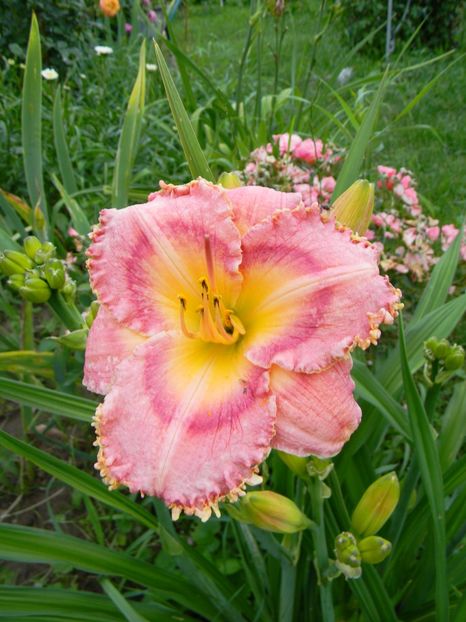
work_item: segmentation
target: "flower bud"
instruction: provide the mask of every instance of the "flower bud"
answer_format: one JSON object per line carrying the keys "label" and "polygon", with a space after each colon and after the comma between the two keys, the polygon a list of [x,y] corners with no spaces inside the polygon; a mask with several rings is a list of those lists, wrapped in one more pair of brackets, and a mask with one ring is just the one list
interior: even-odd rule
{"label": "flower bud", "polygon": [[94,300],[91,304],[89,308],[83,315],[86,324],[88,328],[91,328],[96,316],[100,306],[98,302],[99,301]]}
{"label": "flower bud", "polygon": [[32,261],[22,252],[13,250],[5,250],[0,260],[0,265],[1,269],[6,275],[15,274],[20,274],[33,267]]}
{"label": "flower bud", "polygon": [[434,355],[437,359],[443,359],[450,354],[451,348],[449,341],[446,339],[440,339],[436,344],[432,351]]}
{"label": "flower bud", "polygon": [[250,523],[264,530],[279,533],[294,533],[308,528],[312,523],[301,511],[294,502],[287,498],[271,491],[257,491],[250,492],[240,499],[238,507],[234,507],[234,511],[229,513],[234,517],[244,522]]}
{"label": "flower bud", "polygon": [[42,303],[47,301],[50,297],[51,291],[47,283],[43,280],[37,277],[30,277],[25,280],[24,286],[20,287],[19,291],[22,297],[27,300],[34,303]]}
{"label": "flower bud", "polygon": [[72,350],[85,350],[87,341],[88,331],[87,329],[80,329],[67,333],[59,337],[53,339],[68,348]]}
{"label": "flower bud", "polygon": [[350,532],[342,532],[335,538],[335,545],[336,565],[346,578],[359,578],[361,575],[361,556],[357,544],[355,536]]}
{"label": "flower bud", "polygon": [[39,239],[35,236],[28,236],[23,240],[23,244],[25,252],[29,258],[33,260],[37,251],[43,246]]}
{"label": "flower bud", "polygon": [[277,450],[277,454],[283,463],[297,476],[302,478],[307,479],[308,475],[307,468],[308,459],[306,458],[296,456]]}
{"label": "flower bud", "polygon": [[399,481],[394,471],[381,477],[370,485],[363,495],[353,513],[351,521],[352,530],[362,536],[368,536],[376,534],[386,522],[393,512],[398,502],[400,492]]}
{"label": "flower bud", "polygon": [[227,189],[231,189],[236,188],[242,186],[241,180],[235,173],[229,172],[223,172],[220,176],[218,180],[219,185],[220,185]]}
{"label": "flower bud", "polygon": [[76,283],[73,279],[68,278],[65,283],[65,284],[62,289],[62,292],[67,302],[73,302],[76,294],[76,290],[77,288]]}
{"label": "flower bud", "polygon": [[12,274],[9,278],[7,282],[10,287],[15,290],[18,291],[24,284],[25,283],[24,274]]}
{"label": "flower bud", "polygon": [[337,198],[333,204],[331,212],[339,223],[351,228],[355,232],[364,235],[368,228],[370,223],[374,207],[374,184],[370,183],[366,180],[357,180],[343,193]]}
{"label": "flower bud", "polygon": [[389,541],[378,536],[370,536],[365,538],[358,543],[358,546],[362,561],[371,564],[376,564],[381,562],[390,554],[392,546]]}
{"label": "flower bud", "polygon": [[451,371],[455,371],[462,368],[464,364],[465,356],[463,348],[460,346],[454,345],[452,351],[445,359],[445,366],[446,370]]}
{"label": "flower bud", "polygon": [[59,259],[49,259],[45,265],[44,270],[44,274],[47,281],[50,287],[58,290],[62,289],[65,284],[65,272],[63,264]]}
{"label": "flower bud", "polygon": [[56,250],[55,246],[50,242],[46,242],[40,245],[42,246],[37,250],[34,256],[34,262],[39,265],[43,264],[48,260],[55,256]]}

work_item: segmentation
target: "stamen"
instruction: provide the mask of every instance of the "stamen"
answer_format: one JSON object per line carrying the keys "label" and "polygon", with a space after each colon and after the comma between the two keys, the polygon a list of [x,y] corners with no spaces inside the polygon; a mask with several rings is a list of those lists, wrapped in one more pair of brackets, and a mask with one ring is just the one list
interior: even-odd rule
{"label": "stamen", "polygon": [[184,335],[189,338],[195,338],[195,334],[188,330],[185,322],[185,318],[186,306],[187,306],[185,298],[179,295],[178,297],[180,304],[180,323],[181,329]]}
{"label": "stamen", "polygon": [[204,243],[205,255],[209,280],[212,290],[215,291],[216,287],[215,275],[213,258],[211,245],[210,241],[210,237],[207,233],[204,238]]}

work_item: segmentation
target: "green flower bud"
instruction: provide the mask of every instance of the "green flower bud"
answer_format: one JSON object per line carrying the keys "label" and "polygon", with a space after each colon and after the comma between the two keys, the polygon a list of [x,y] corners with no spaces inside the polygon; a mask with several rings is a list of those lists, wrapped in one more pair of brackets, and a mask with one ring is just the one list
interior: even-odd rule
{"label": "green flower bud", "polygon": [[362,536],[368,536],[376,534],[386,522],[393,512],[398,502],[400,492],[399,481],[394,471],[381,477],[370,485],[363,495],[352,515],[351,524],[352,530]]}
{"label": "green flower bud", "polygon": [[[1,261],[1,268],[4,273],[8,275],[13,274],[18,274],[23,272],[33,267],[32,261],[23,253],[19,251],[11,250],[5,250],[2,256],[3,261]],[[7,272],[8,269],[11,272]]]}
{"label": "green flower bud", "polygon": [[33,260],[37,251],[42,248],[42,244],[39,239],[35,236],[27,236],[23,241],[24,250],[29,258]]}
{"label": "green flower bud", "polygon": [[424,343],[424,347],[429,350],[433,352],[438,344],[439,340],[435,337],[431,337]]}
{"label": "green flower bud", "polygon": [[236,188],[242,186],[242,183],[239,177],[235,174],[231,172],[223,172],[220,176],[218,182],[220,186],[221,184],[224,188],[231,189]]}
{"label": "green flower bud", "polygon": [[88,329],[80,329],[67,333],[59,337],[53,339],[68,348],[74,350],[85,350],[88,333]]}
{"label": "green flower bud", "polygon": [[329,475],[332,470],[334,465],[330,459],[322,459],[314,456],[308,461],[307,468],[308,474],[312,477],[317,477],[323,481]]}
{"label": "green flower bud", "polygon": [[48,285],[45,281],[41,279],[36,277],[32,277],[25,280],[24,286],[20,287],[19,291],[22,297],[27,300],[31,302],[38,303],[42,303],[47,301],[50,297],[51,291]]}
{"label": "green flower bud", "polygon": [[433,353],[437,359],[444,359],[450,352],[451,348],[450,344],[447,339],[442,339],[437,342],[437,343],[432,351],[433,351]]}
{"label": "green flower bud", "polygon": [[88,311],[83,314],[85,322],[89,329],[90,328],[91,328],[96,316],[100,306],[98,302],[99,301],[94,300],[91,304],[88,310]]}
{"label": "green flower bud", "polygon": [[370,223],[374,207],[374,184],[370,183],[366,180],[357,180],[344,192],[337,198],[333,204],[331,212],[337,221],[343,225],[349,227],[355,232],[364,235],[368,228]]}
{"label": "green flower bud", "polygon": [[285,465],[296,475],[306,480],[308,476],[307,468],[308,458],[299,457],[281,451],[277,451],[277,454]]}
{"label": "green flower bud", "polygon": [[370,536],[358,542],[358,546],[362,561],[371,564],[376,564],[381,562],[390,554],[392,546],[390,542],[378,536]]}
{"label": "green flower bud", "polygon": [[62,289],[62,292],[67,302],[73,302],[75,297],[77,287],[75,281],[69,278],[68,278],[65,283],[65,284]]}
{"label": "green flower bud", "polygon": [[[279,533],[293,533],[301,531],[309,527],[312,523],[301,511],[294,502],[287,498],[271,491],[257,491],[255,492],[250,492],[240,499],[238,505],[231,508],[227,506],[228,511],[232,517],[237,519],[243,522],[250,523],[264,530]],[[233,508],[233,512],[229,511]]]}
{"label": "green flower bud", "polygon": [[58,290],[62,289],[65,284],[65,272],[63,264],[59,259],[49,259],[45,265],[44,270],[44,274],[47,281],[50,287]]}
{"label": "green flower bud", "polygon": [[18,291],[24,284],[25,283],[24,274],[12,274],[9,278],[7,282],[10,287],[15,290]]}
{"label": "green flower bud", "polygon": [[41,246],[35,253],[34,258],[35,263],[39,265],[43,265],[48,260],[55,256],[56,252],[55,246],[50,242],[44,242]]}
{"label": "green flower bud", "polygon": [[335,546],[336,564],[339,570],[344,574],[346,578],[359,578],[361,575],[361,557],[355,536],[350,532],[342,532],[335,538]]}
{"label": "green flower bud", "polygon": [[463,348],[455,345],[452,350],[453,350],[445,359],[445,366],[446,370],[451,371],[455,371],[462,368],[464,364],[465,356]]}

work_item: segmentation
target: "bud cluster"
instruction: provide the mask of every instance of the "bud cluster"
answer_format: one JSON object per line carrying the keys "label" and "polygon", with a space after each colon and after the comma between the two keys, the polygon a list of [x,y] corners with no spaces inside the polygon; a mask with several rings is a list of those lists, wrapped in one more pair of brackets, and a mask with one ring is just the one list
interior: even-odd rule
{"label": "bud cluster", "polygon": [[336,567],[347,578],[359,578],[362,572],[361,563],[377,564],[383,561],[391,552],[391,543],[387,540],[376,535],[391,516],[398,502],[400,492],[398,479],[395,473],[391,472],[381,477],[371,484],[361,498],[355,509],[351,518],[351,532],[342,532],[336,537],[335,542]]}
{"label": "bud cluster", "polygon": [[463,368],[465,359],[464,349],[459,345],[450,343],[447,339],[440,339],[432,337],[424,343],[424,355],[425,359],[424,370],[424,378],[429,387],[435,384],[443,384],[453,375],[458,371]]}
{"label": "bud cluster", "polygon": [[25,300],[35,303],[43,303],[49,300],[53,289],[62,292],[66,299],[73,301],[76,289],[76,283],[69,278],[65,270],[64,263],[56,257],[56,247],[50,242],[41,242],[36,236],[29,236],[24,239],[23,245],[24,251],[6,250],[0,254],[0,272],[9,277],[7,282],[9,286],[20,294]]}

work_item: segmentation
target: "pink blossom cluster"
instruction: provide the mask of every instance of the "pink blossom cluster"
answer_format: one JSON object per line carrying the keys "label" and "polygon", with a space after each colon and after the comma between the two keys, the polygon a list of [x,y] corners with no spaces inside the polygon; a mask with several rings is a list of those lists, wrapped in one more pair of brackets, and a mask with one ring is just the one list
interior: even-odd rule
{"label": "pink blossom cluster", "polygon": [[[414,281],[424,281],[441,255],[451,244],[458,234],[458,229],[452,224],[441,225],[438,220],[424,214],[416,188],[416,182],[411,172],[403,168],[398,169],[380,165],[377,169],[376,181],[378,189],[372,227],[365,235],[379,247],[381,255],[381,266],[387,272],[391,271],[407,275]],[[243,181],[248,185],[264,185],[278,190],[300,192],[305,204],[309,206],[316,202],[324,209],[328,209],[335,186],[338,170],[345,155],[345,150],[316,138],[303,139],[295,134],[284,133],[273,136],[273,142],[255,149],[241,174]],[[466,243],[461,248],[462,259],[466,261]]]}

